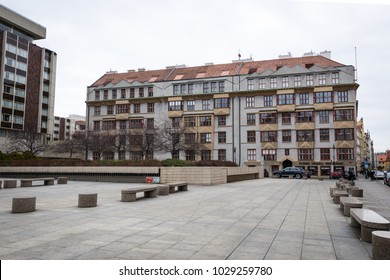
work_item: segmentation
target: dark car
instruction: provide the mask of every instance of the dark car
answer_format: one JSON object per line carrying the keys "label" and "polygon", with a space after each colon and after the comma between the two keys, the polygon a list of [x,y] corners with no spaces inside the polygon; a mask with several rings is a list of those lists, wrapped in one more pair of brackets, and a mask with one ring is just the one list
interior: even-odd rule
{"label": "dark car", "polygon": [[283,169],[278,171],[274,171],[273,174],[275,176],[279,178],[283,177],[287,177],[292,176],[298,179],[300,179],[305,176],[308,178],[310,178],[311,173],[308,171],[303,170],[302,168],[294,167],[287,167]]}
{"label": "dark car", "polygon": [[331,172],[331,176],[330,174],[331,179],[337,179],[344,178],[344,172],[339,170]]}

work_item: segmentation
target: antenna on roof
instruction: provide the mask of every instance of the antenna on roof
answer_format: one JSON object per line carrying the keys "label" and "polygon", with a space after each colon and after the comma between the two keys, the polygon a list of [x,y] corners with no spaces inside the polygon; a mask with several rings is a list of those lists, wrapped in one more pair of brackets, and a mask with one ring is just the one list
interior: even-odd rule
{"label": "antenna on roof", "polygon": [[357,47],[355,47],[355,81],[358,81],[358,77],[357,66]]}
{"label": "antenna on roof", "polygon": [[239,48],[238,56],[238,60],[241,60],[241,55],[240,50]]}

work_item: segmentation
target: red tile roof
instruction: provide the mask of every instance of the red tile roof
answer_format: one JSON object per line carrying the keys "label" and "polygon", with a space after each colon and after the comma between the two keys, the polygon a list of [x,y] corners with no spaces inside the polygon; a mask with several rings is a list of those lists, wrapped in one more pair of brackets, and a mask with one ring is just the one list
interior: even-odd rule
{"label": "red tile roof", "polygon": [[270,60],[247,62],[236,62],[225,64],[207,65],[201,66],[177,68],[156,70],[152,70],[121,73],[107,73],[91,85],[92,87],[103,86],[109,83],[116,84],[123,80],[127,81],[130,83],[136,81],[140,83],[151,82],[156,82],[178,80],[189,80],[199,78],[199,73],[202,78],[211,78],[242,74],[255,73],[261,73],[269,69],[275,71],[283,66],[292,67],[299,65],[306,68],[309,68],[314,65],[325,68],[326,67],[332,67],[345,66],[342,64],[319,55],[316,56],[311,56],[292,58],[286,58]]}

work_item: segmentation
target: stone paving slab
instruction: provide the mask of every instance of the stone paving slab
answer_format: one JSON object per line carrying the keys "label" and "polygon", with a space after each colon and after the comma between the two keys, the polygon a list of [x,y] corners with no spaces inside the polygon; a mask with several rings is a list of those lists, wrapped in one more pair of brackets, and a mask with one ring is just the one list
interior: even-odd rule
{"label": "stone paving slab", "polygon": [[[0,258],[4,260],[11,259],[134,259],[145,260],[149,259],[218,260],[224,259],[241,260],[251,259],[280,260],[315,260],[354,259],[367,260],[371,258],[371,244],[358,240],[359,232],[348,225],[348,219],[342,215],[338,207],[329,196],[329,187],[335,185],[335,181],[327,180],[321,181],[317,180],[277,179],[268,178],[226,184],[215,186],[190,186],[188,192],[180,192],[173,195],[154,198],[142,198],[133,203],[120,202],[122,189],[147,186],[143,184],[68,181],[68,185],[56,185],[39,188],[31,188],[1,189],[0,194]],[[356,185],[364,189],[363,207],[369,207],[389,220],[390,214],[390,188],[378,182],[361,179],[356,181]],[[37,196],[37,212],[22,214],[11,214],[12,197],[23,196]],[[97,207],[88,209],[77,208],[78,193],[98,193]]]}

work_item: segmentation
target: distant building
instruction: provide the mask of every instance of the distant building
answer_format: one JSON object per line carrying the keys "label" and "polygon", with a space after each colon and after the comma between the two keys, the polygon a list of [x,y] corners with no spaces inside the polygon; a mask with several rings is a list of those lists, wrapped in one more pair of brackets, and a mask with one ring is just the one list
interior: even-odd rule
{"label": "distant building", "polygon": [[[289,166],[299,166],[310,171],[316,176],[328,177],[333,169],[356,170],[356,128],[357,102],[356,95],[359,85],[355,82],[354,67],[330,60],[330,52],[324,52],[325,56],[308,54],[302,57],[283,57],[278,59],[261,61],[239,60],[232,63],[215,65],[210,62],[203,66],[187,67],[183,65],[173,66],[158,70],[146,70],[142,68],[122,73],[111,71],[102,76],[87,89],[87,130],[117,135],[122,132],[138,130],[167,122],[173,127],[185,124],[184,141],[202,143],[202,149],[197,153],[190,149],[184,148],[175,152],[172,157],[188,160],[230,160],[242,166],[264,165],[269,172]],[[138,150],[130,148],[122,151],[107,151],[102,154],[94,151],[90,152],[90,159],[138,159],[143,156]],[[160,159],[169,158],[172,154],[151,151],[146,156]]]}
{"label": "distant building", "polygon": [[54,120],[54,135],[53,139],[54,141],[63,140],[69,140],[71,139],[73,134],[77,131],[84,131],[85,129],[85,117],[77,115],[71,115],[67,118],[64,118],[56,116]]}
{"label": "distant building", "polygon": [[9,9],[0,4],[0,87],[3,91],[1,98],[0,109],[1,113],[0,128],[0,144],[6,143],[6,138],[16,132],[23,131],[40,134],[47,139],[51,139],[54,129],[54,108],[56,72],[56,64],[57,56],[55,52],[38,46],[33,43],[34,41],[46,38],[46,28]]}

